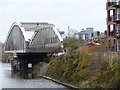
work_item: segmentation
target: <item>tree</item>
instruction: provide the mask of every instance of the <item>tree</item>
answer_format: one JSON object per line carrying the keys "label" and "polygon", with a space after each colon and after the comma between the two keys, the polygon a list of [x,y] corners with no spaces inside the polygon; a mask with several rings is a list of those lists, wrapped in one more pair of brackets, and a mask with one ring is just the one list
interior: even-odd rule
{"label": "tree", "polygon": [[69,37],[65,39],[64,39],[63,43],[65,48],[68,47],[73,49],[77,49],[80,45],[80,40],[75,38],[76,37]]}

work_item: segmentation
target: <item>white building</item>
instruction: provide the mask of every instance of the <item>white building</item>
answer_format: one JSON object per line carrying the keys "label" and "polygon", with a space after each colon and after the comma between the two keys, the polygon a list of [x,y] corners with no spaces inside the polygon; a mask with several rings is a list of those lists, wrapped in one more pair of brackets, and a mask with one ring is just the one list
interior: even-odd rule
{"label": "white building", "polygon": [[86,32],[83,28],[80,33],[80,39],[82,40],[86,40]]}
{"label": "white building", "polygon": [[91,40],[92,39],[92,35],[94,31],[95,30],[91,27],[87,28],[86,29],[86,40]]}
{"label": "white building", "polygon": [[82,29],[80,33],[80,38],[83,40],[91,40],[93,36],[92,35],[94,31],[93,32],[93,28],[89,27],[90,28],[86,28],[86,30]]}
{"label": "white building", "polygon": [[68,27],[68,37],[76,37],[76,33],[78,33],[78,31],[74,29],[72,29]]}

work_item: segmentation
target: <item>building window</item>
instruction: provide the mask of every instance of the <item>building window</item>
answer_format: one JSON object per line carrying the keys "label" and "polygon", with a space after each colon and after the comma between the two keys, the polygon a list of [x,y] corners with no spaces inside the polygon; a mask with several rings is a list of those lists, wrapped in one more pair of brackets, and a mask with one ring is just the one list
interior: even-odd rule
{"label": "building window", "polygon": [[113,41],[113,44],[115,44],[115,38]]}
{"label": "building window", "polygon": [[109,45],[111,45],[111,42],[109,38]]}
{"label": "building window", "polygon": [[120,46],[118,46],[118,50],[116,51],[120,51]]}

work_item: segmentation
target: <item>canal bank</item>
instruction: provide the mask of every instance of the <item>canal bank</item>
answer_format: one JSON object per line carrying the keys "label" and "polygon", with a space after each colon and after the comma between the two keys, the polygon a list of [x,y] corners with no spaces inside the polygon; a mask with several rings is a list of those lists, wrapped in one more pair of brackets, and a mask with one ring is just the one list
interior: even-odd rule
{"label": "canal bank", "polygon": [[36,72],[37,76],[38,77],[43,78],[49,80],[50,80],[56,83],[60,84],[69,88],[73,90],[79,90],[80,88],[74,86],[60,81],[50,77],[46,75],[46,73],[49,67],[49,63],[43,62],[41,62],[37,65],[40,66],[39,70],[38,69],[34,69],[40,71],[37,73]]}
{"label": "canal bank", "polygon": [[40,76],[40,77],[50,80],[54,82],[65,86],[71,89],[72,90],[80,90],[80,88],[67,84],[57,80],[46,76]]}

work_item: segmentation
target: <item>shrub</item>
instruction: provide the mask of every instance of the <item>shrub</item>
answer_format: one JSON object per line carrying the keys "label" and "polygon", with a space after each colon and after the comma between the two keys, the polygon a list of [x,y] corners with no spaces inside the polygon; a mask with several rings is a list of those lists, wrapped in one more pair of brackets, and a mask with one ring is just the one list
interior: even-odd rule
{"label": "shrub", "polygon": [[[63,55],[52,59],[50,62],[50,66],[46,74],[46,75],[59,80],[63,82],[65,82],[73,85],[76,86],[84,88],[116,88],[120,87],[120,74],[117,72],[119,72],[120,62],[119,60],[114,60],[114,63],[113,61],[112,66],[110,65],[109,60],[105,60],[109,58],[104,59],[106,58],[100,53],[86,54],[85,54],[73,52],[69,52],[67,55],[63,56]],[[107,55],[105,56],[107,57]]]}

